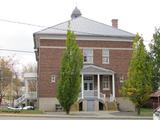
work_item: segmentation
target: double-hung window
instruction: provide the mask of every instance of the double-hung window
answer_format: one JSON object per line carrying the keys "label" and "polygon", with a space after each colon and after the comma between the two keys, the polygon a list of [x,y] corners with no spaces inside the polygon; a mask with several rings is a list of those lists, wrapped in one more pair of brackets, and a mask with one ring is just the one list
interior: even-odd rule
{"label": "double-hung window", "polygon": [[103,90],[110,90],[110,81],[109,76],[103,76],[103,82],[102,80],[103,84]]}
{"label": "double-hung window", "polygon": [[93,63],[93,49],[83,49],[83,53],[84,59],[83,57],[84,63]]}
{"label": "double-hung window", "polygon": [[109,50],[105,48],[106,49],[102,49],[102,63],[105,64],[109,64]]}

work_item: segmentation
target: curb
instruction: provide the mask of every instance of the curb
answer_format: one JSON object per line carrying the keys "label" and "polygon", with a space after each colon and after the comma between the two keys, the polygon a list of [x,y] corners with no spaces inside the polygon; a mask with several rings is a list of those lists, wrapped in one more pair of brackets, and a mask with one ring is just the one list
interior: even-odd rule
{"label": "curb", "polygon": [[150,117],[145,117],[131,116],[85,116],[71,115],[47,115],[43,114],[45,115],[40,114],[34,115],[36,114],[32,115],[34,114],[0,114],[0,116],[7,117],[36,117],[51,118],[70,118],[70,119],[74,118],[89,119],[127,119],[125,120],[130,119],[136,120],[139,119],[151,120],[154,118]]}

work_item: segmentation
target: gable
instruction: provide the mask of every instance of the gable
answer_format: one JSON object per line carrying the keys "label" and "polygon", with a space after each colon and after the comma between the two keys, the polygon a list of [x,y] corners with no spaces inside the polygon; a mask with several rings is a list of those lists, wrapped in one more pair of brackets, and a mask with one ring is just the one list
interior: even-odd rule
{"label": "gable", "polygon": [[103,75],[108,74],[106,75],[110,74],[110,75],[114,74],[114,71],[108,69],[104,69],[104,68],[93,65],[84,65],[82,71],[81,69],[81,74],[91,74],[89,75],[95,74],[99,74]]}

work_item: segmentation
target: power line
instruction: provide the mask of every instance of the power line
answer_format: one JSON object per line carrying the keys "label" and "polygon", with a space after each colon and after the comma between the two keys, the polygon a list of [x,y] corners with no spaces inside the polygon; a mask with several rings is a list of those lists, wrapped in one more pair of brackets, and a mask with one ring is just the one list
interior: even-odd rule
{"label": "power line", "polygon": [[[53,27],[55,26],[51,27],[46,26],[35,24],[27,23],[18,21],[14,21],[6,19],[1,19],[0,17],[0,21],[5,22],[7,22],[17,24],[26,25],[30,26],[43,28],[50,29],[58,30],[63,31],[68,31],[65,29],[59,28]],[[74,30],[74,32],[83,33],[83,34],[96,35],[100,35],[98,34],[87,32]],[[146,43],[150,43],[150,41],[146,40],[143,41]],[[76,2],[77,2],[77,1],[76,0]]]}
{"label": "power line", "polygon": [[[40,25],[27,23],[18,21],[14,21],[5,19],[1,19],[0,17],[0,21],[5,22],[7,22],[17,24],[26,25],[30,26],[43,28],[50,29],[58,30],[63,31],[68,31],[66,29],[58,28],[57,28],[53,26],[54,27],[49,27]],[[86,32],[80,31],[73,31],[76,32],[85,34],[94,35],[98,35],[98,34]],[[21,50],[6,50],[8,49],[2,51],[8,51],[21,52],[20,51]],[[149,43],[151,42],[147,40],[148,41],[144,40],[144,42],[148,44]],[[23,52],[30,53],[30,51],[21,51],[22,53]]]}
{"label": "power line", "polygon": [[[1,19],[0,17],[0,21],[5,22],[7,22],[17,24],[26,25],[36,27],[44,28],[49,29],[47,28],[51,29],[63,31],[68,31],[66,29],[58,28],[55,27],[57,26],[53,27],[55,26],[51,27],[41,25],[28,23],[19,21],[15,21],[6,19]],[[74,32],[76,32],[86,34],[94,35],[98,35],[100,34],[90,33],[91,32],[78,31],[74,30]],[[148,41],[143,41],[148,43],[150,42]]]}
{"label": "power line", "polygon": [[13,23],[17,24],[21,24],[31,26],[44,28],[48,26],[46,26],[39,25],[27,23],[18,21],[14,21],[5,19],[0,19],[0,21],[5,22]]}
{"label": "power line", "polygon": [[0,49],[0,51],[4,51],[15,52],[30,53],[34,53],[35,52],[22,50],[9,49]]}
{"label": "power line", "polygon": [[[64,31],[68,31],[65,29],[53,27],[49,27],[40,25],[27,23],[18,21],[14,21],[6,19],[1,19],[0,17],[0,21],[5,22],[17,24],[26,25],[35,27],[46,28],[57,30]],[[98,34],[86,32],[74,30],[74,32],[76,32],[86,34],[94,35],[98,35]]]}

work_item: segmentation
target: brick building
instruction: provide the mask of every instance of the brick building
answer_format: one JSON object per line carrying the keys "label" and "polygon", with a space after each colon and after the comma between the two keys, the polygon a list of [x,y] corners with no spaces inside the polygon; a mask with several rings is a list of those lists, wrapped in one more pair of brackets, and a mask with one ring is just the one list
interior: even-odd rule
{"label": "brick building", "polygon": [[76,40],[80,48],[83,52],[84,58],[84,65],[81,71],[81,89],[79,97],[76,104],[78,106],[76,110],[90,111],[107,110],[107,103],[115,101],[119,104],[119,109],[124,110],[134,110],[133,104],[128,100],[120,96],[120,89],[123,82],[127,76],[128,67],[132,52],[132,41],[135,35],[120,29],[118,29],[118,20],[113,18],[112,22],[112,26],[101,23],[95,21],[81,16],[81,12],[76,8],[72,11],[71,20],[58,24],[52,27],[47,28],[41,31],[34,33],[34,40],[35,50],[38,67],[38,93],[39,109],[47,111],[56,111],[55,105],[59,103],[56,97],[56,84],[59,77],[59,73],[61,60],[65,47],[66,33],[68,26],[68,22],[70,21],[71,30],[75,32],[76,36]]}

